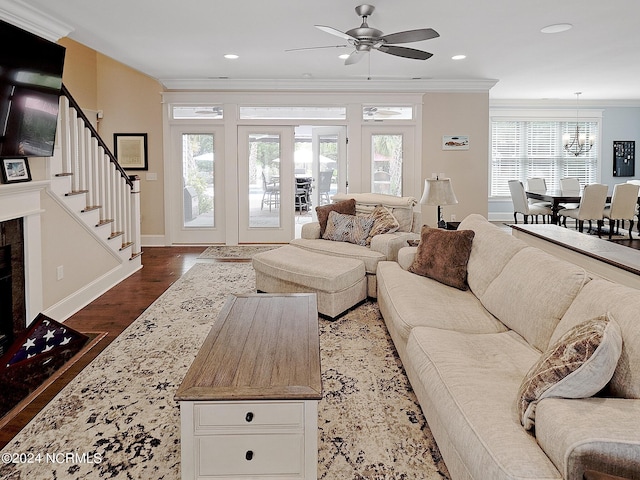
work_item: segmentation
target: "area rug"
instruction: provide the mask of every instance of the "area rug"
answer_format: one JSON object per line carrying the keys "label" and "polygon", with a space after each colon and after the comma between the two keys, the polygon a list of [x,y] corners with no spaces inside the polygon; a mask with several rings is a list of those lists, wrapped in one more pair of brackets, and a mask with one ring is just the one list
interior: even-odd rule
{"label": "area rug", "polygon": [[[178,404],[172,398],[229,294],[253,292],[255,279],[250,263],[197,263],[177,281],[66,387],[1,451],[0,478],[13,480],[24,479],[180,479],[180,420]],[[391,480],[448,479],[448,473],[396,354],[375,302],[366,302],[333,323],[320,319],[323,397],[319,405],[319,449],[318,478],[335,480]]]}
{"label": "area rug", "polygon": [[243,245],[239,246],[209,246],[197,259],[210,259],[214,260],[235,259],[251,259],[254,254],[281,247],[281,245]]}

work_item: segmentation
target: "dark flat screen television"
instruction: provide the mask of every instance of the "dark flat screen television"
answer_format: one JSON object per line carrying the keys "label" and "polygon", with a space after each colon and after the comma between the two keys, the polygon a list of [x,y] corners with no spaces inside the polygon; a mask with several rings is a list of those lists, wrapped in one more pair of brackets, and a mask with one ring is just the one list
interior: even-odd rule
{"label": "dark flat screen television", "polygon": [[0,20],[0,156],[48,157],[53,155],[65,52],[64,47]]}

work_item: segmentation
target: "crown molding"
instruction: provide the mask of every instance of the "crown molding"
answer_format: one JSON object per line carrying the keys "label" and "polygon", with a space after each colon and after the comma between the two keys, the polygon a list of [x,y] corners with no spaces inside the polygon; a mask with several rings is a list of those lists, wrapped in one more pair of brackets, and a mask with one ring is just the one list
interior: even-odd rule
{"label": "crown molding", "polygon": [[[565,99],[542,99],[538,100],[524,99],[490,99],[489,104],[490,108],[571,108],[576,109],[576,101]],[[593,99],[591,100],[580,100],[579,104],[580,110],[584,107],[597,108],[636,108],[640,107],[640,99],[600,99],[602,100]]]}
{"label": "crown molding", "polygon": [[345,79],[243,79],[212,78],[208,79],[158,79],[167,90],[198,90],[235,91],[346,91],[407,92],[488,92],[498,81],[493,79]]}
{"label": "crown molding", "polygon": [[67,36],[74,28],[54,18],[39,11],[19,0],[0,0],[0,19],[53,42],[57,42],[61,38]]}

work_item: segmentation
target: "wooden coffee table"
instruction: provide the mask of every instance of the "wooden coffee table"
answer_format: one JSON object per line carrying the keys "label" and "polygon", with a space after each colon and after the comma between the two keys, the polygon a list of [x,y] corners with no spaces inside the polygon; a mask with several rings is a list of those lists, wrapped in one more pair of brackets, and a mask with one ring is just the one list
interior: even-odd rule
{"label": "wooden coffee table", "polygon": [[317,304],[315,294],[252,294],[230,296],[176,393],[175,399],[180,402],[181,422],[181,453],[182,479],[264,478],[317,479],[317,403],[322,398]]}

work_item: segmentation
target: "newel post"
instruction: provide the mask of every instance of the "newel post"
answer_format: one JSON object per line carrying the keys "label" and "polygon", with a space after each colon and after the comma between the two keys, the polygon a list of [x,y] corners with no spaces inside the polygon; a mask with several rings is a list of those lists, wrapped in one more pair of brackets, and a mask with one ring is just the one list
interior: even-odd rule
{"label": "newel post", "polygon": [[130,223],[131,233],[131,240],[133,244],[132,253],[134,255],[141,253],[141,224],[140,179],[139,175],[130,175],[130,179],[132,183],[131,194],[131,219]]}

